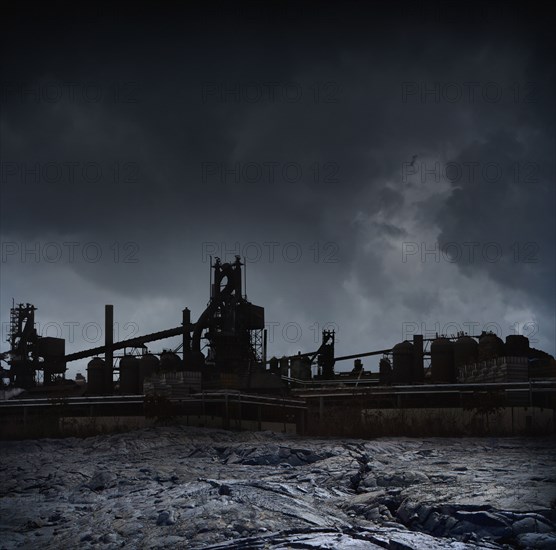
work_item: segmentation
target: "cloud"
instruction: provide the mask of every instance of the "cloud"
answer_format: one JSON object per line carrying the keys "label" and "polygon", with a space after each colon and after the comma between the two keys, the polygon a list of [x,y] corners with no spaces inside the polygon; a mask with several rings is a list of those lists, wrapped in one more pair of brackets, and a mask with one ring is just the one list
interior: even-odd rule
{"label": "cloud", "polygon": [[[124,319],[139,323],[142,332],[176,326],[182,306],[191,306],[194,320],[208,300],[208,250],[217,255],[250,254],[258,260],[248,264],[248,294],[253,301],[267,307],[267,318],[280,324],[297,323],[304,331],[298,342],[279,336],[273,344],[277,354],[314,347],[314,328],[333,321],[339,328],[339,349],[344,353],[391,346],[403,337],[403,323],[444,327],[450,322],[499,323],[505,336],[511,323],[537,322],[539,346],[554,354],[554,199],[553,68],[545,50],[552,40],[539,23],[502,13],[503,26],[465,20],[440,26],[434,13],[392,15],[387,9],[355,18],[349,30],[321,13],[321,27],[282,13],[298,32],[284,33],[266,17],[264,25],[245,26],[234,17],[186,33],[172,18],[157,19],[162,29],[144,33],[146,21],[138,15],[133,27],[104,25],[103,43],[79,24],[67,28],[67,44],[43,41],[43,33],[24,43],[4,65],[8,89],[0,119],[3,170],[0,231],[3,243],[12,243],[17,251],[2,262],[1,319],[7,321],[10,298],[34,302],[49,319],[86,321],[102,313],[102,303],[111,300]],[[23,248],[77,242],[77,258],[70,262],[67,249],[57,262],[20,255]],[[480,242],[474,262],[453,256],[469,242]],[[504,254],[494,262],[483,257],[484,245],[498,242]],[[103,251],[98,262],[82,256],[88,244]],[[455,177],[472,163],[479,164],[477,178]],[[47,102],[42,95],[62,90],[61,98]],[[457,243],[450,256],[439,249],[447,243]],[[499,178],[492,177],[490,164],[502,170]],[[73,96],[62,85],[76,82]],[[31,86],[32,96],[21,93],[21,85]],[[418,248],[408,256],[408,242]],[[32,170],[39,165],[38,183]]]}

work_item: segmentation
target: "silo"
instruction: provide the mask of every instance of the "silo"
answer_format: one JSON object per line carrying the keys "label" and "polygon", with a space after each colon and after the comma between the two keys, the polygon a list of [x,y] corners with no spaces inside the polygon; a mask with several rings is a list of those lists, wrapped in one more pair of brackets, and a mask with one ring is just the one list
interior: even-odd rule
{"label": "silo", "polygon": [[175,372],[181,370],[182,364],[180,357],[176,354],[170,351],[164,351],[160,357],[160,368],[162,372]]}
{"label": "silo", "polygon": [[413,344],[407,340],[394,346],[393,351],[393,384],[399,384],[412,383],[413,379],[413,374],[414,352]]}
{"label": "silo", "polygon": [[392,368],[391,363],[389,359],[385,357],[380,359],[379,366],[379,384],[391,384],[392,380]]}
{"label": "silo", "polygon": [[529,353],[529,340],[526,336],[520,335],[508,335],[506,338],[506,342],[504,348],[504,352],[505,356],[510,357],[528,357]]}
{"label": "silo", "polygon": [[88,364],[87,369],[87,395],[103,395],[105,392],[105,370],[106,364],[104,360],[98,357],[94,357]]}
{"label": "silo", "polygon": [[479,338],[478,356],[479,361],[484,361],[498,357],[504,356],[504,342],[495,334],[491,332],[487,333],[483,332]]}
{"label": "silo", "polygon": [[150,353],[146,353],[148,354],[143,355],[139,361],[139,386],[141,387],[145,379],[150,377],[158,370],[160,361],[157,356]]}
{"label": "silo", "polygon": [[125,395],[137,395],[141,393],[140,388],[140,361],[134,356],[130,355],[126,355],[120,359],[119,367],[120,371],[120,394]]}
{"label": "silo", "polygon": [[469,336],[461,335],[454,344],[454,359],[456,370],[463,365],[476,363],[478,359],[478,344],[475,339]]}
{"label": "silo", "polygon": [[447,337],[439,337],[434,340],[431,346],[431,377],[433,383],[455,383],[454,352],[454,345]]}

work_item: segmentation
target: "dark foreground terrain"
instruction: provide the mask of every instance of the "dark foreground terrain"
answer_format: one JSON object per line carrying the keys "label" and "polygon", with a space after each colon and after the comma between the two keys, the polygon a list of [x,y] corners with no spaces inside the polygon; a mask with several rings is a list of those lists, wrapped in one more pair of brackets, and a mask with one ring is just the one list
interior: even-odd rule
{"label": "dark foreground terrain", "polygon": [[479,548],[556,548],[556,441],[552,439],[418,439],[387,438],[368,441],[358,440],[314,439],[271,433],[238,433],[177,427],[164,427],[82,439],[38,440],[1,443],[0,548],[249,548],[452,549]]}

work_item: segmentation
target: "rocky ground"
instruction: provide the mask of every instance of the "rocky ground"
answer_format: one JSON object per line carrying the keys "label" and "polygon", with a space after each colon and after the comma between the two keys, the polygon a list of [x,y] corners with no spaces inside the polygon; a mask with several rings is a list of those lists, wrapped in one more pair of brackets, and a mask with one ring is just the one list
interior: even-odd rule
{"label": "rocky ground", "polygon": [[385,438],[375,440],[313,439],[273,433],[239,433],[178,427],[162,427],[81,439],[49,439],[1,443],[0,548],[202,548],[221,549],[244,548],[457,549],[480,548],[556,548],[556,439],[423,439]]}

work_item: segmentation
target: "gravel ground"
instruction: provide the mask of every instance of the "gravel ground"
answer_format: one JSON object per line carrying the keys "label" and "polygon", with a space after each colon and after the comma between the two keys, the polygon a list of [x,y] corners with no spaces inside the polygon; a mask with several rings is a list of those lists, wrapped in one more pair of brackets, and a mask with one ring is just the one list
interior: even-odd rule
{"label": "gravel ground", "polygon": [[87,438],[50,439],[1,442],[0,548],[134,548],[143,549],[166,548],[350,548],[374,549],[556,548],[556,442],[555,438],[453,439],[382,438],[373,440],[317,439],[265,432],[251,433],[177,427],[161,427]]}

